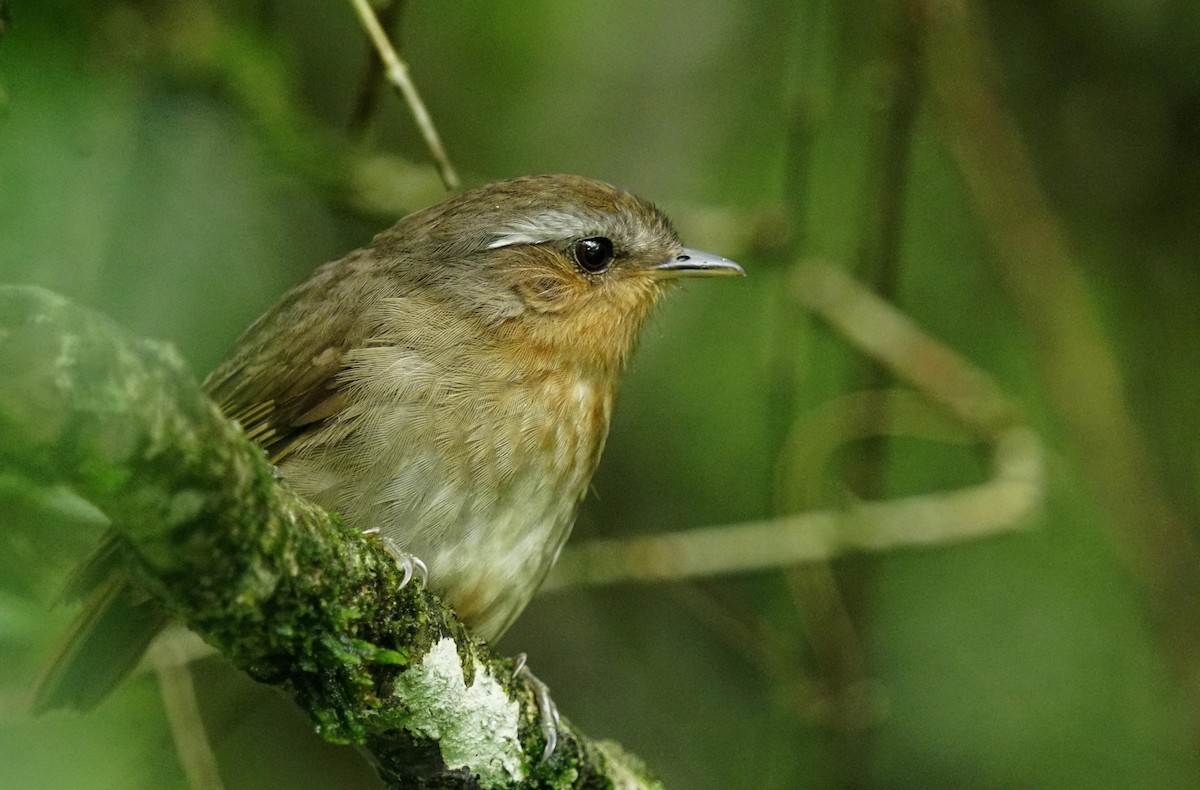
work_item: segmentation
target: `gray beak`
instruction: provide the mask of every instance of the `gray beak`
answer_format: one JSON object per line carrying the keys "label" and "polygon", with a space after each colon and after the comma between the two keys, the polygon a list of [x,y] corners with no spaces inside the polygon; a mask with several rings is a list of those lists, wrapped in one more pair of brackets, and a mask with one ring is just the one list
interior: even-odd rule
{"label": "gray beak", "polygon": [[676,256],[660,264],[650,267],[650,271],[661,279],[671,279],[683,277],[706,277],[740,275],[744,276],[745,272],[739,264],[717,255],[684,247]]}

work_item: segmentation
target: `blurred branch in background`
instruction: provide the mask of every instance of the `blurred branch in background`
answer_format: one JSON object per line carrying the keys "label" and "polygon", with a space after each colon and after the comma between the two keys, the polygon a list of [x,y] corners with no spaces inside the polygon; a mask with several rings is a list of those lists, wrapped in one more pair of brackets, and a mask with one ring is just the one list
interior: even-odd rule
{"label": "blurred branch in background", "polygon": [[1040,500],[1043,478],[1040,440],[1025,428],[1016,428],[995,438],[992,479],[987,483],[952,492],[857,504],[842,510],[817,511],[755,522],[699,528],[641,538],[592,540],[566,550],[543,586],[543,592],[569,587],[636,581],[678,580],[780,568],[811,562],[822,562],[853,553],[931,547],[991,537],[1027,528]]}
{"label": "blurred branch in background", "polygon": [[[275,48],[275,40],[256,33],[243,23],[226,17],[221,9],[201,0],[186,0],[156,9],[140,9],[126,4],[104,8],[107,42],[112,56],[131,61],[147,60],[162,75],[217,87],[258,126],[263,143],[280,163],[326,193],[336,201],[365,214],[391,220],[441,199],[445,193],[436,173],[403,157],[354,148],[338,136],[325,132],[312,118],[301,112],[293,98],[293,83]],[[438,162],[444,178],[458,179],[443,152]],[[428,120],[428,112],[413,106],[413,115]]]}
{"label": "blurred branch in background", "polygon": [[410,109],[414,119],[437,165],[439,173],[446,188],[452,190],[459,186],[458,177],[446,154],[442,141],[411,77],[407,65],[396,52],[368,0],[350,0],[385,67],[385,72],[389,81],[398,91]]}
{"label": "blurred branch in background", "polygon": [[[361,141],[370,125],[378,113],[385,83],[384,64],[382,58],[368,58],[361,76],[354,105],[347,123],[347,130],[355,140]],[[387,0],[374,6],[380,27],[389,33],[399,50],[401,39],[399,29],[405,3],[401,0]]]}
{"label": "blurred branch in background", "polygon": [[164,708],[181,766],[186,777],[189,790],[223,790],[218,764],[203,722],[189,665],[193,657],[185,646],[192,640],[176,638],[175,633],[183,632],[194,638],[191,633],[175,625],[155,639],[146,653],[145,660],[152,668],[158,680]]}
{"label": "blurred branch in background", "polygon": [[[833,267],[812,264],[801,269],[795,280],[795,298],[830,324],[860,350],[948,412],[991,448],[993,476],[987,483],[952,492],[853,504],[845,509],[802,513],[759,522],[699,528],[641,538],[596,540],[568,547],[541,590],[545,591],[571,586],[695,578],[827,561],[846,554],[932,546],[988,537],[1025,528],[1036,513],[1045,484],[1040,440],[1018,417],[1018,412],[982,371],[926,334],[897,311]],[[864,395],[872,407],[881,401]]]}
{"label": "blurred branch in background", "polygon": [[[897,303],[913,129],[921,96],[920,39],[903,0],[885,0],[868,12],[843,6],[835,12],[845,37],[874,43],[871,47],[847,46],[839,70],[851,80],[866,76],[865,146],[859,154],[865,171],[858,188],[854,252],[848,266],[867,287],[888,302]],[[816,670],[829,701],[830,717],[824,732],[837,787],[857,787],[865,784],[869,771],[872,736],[878,725],[866,647],[875,618],[877,561],[862,554],[834,564],[795,568],[785,578],[810,644]],[[887,496],[890,437],[895,416],[883,409],[856,412],[857,422],[844,422],[842,429],[861,438],[852,444],[846,439],[847,454],[838,472],[842,487],[863,500],[882,500]],[[842,374],[846,391],[873,391],[889,386],[889,374],[880,361],[868,355],[865,359],[847,359]],[[820,498],[802,501],[794,493],[781,493],[776,500],[777,511],[786,513],[818,506]],[[785,450],[776,461],[781,470],[791,459]],[[784,482],[778,491],[788,492],[791,487]]]}
{"label": "blurred branch in background", "polygon": [[[1033,340],[1044,382],[1073,452],[1093,492],[1110,517],[1111,535],[1130,573],[1143,590],[1145,605],[1164,649],[1192,701],[1194,715],[1200,700],[1200,553],[1192,528],[1168,501],[1143,438],[1128,411],[1120,367],[1099,317],[1088,284],[1074,259],[1066,231],[1048,201],[1017,126],[1000,97],[992,67],[997,60],[970,7],[964,0],[913,0],[928,36],[928,65],[940,123],[976,211],[991,239],[999,276]],[[1194,719],[1192,735],[1200,745],[1200,718]]]}

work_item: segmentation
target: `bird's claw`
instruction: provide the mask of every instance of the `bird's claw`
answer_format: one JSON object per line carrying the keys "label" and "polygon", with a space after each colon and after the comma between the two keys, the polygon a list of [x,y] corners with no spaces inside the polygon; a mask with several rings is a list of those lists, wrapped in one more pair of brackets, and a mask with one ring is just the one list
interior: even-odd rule
{"label": "bird's claw", "polygon": [[542,762],[548,760],[556,750],[560,723],[560,715],[557,707],[550,696],[548,686],[533,674],[527,665],[527,656],[524,652],[514,657],[514,677],[520,677],[533,689],[537,699],[540,714],[542,734],[546,742],[542,757]]}
{"label": "bird's claw", "polygon": [[402,550],[399,545],[390,537],[381,535],[379,528],[372,528],[364,531],[364,534],[376,536],[384,549],[392,558],[403,575],[399,586],[402,590],[414,577],[418,578],[423,586],[427,586],[428,578],[428,569],[426,565],[421,559],[410,553]]}
{"label": "bird's claw", "polygon": [[428,569],[423,561],[413,555],[401,552],[389,550],[398,567],[403,572],[403,577],[400,583],[400,588],[404,588],[414,577],[418,578],[422,586],[427,586],[428,576]]}

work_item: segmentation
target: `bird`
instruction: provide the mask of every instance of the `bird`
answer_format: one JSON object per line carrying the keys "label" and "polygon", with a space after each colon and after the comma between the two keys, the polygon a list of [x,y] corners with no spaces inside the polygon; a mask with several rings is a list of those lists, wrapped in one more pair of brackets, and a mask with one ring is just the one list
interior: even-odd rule
{"label": "bird", "polygon": [[[285,485],[364,532],[378,535],[409,575],[415,571],[476,635],[488,642],[498,639],[524,609],[562,550],[603,450],[622,372],[651,308],[672,285],[686,278],[743,275],[743,267],[720,256],[684,247],[667,216],[650,202],[597,179],[561,174],[522,177],[483,185],[407,216],[363,247],[322,266],[253,322],[203,384],[204,390],[267,456]],[[68,586],[69,597],[92,599],[40,684],[34,708],[90,708],[100,701],[136,663],[153,637],[166,623],[166,613],[124,568],[116,537],[102,546]]]}

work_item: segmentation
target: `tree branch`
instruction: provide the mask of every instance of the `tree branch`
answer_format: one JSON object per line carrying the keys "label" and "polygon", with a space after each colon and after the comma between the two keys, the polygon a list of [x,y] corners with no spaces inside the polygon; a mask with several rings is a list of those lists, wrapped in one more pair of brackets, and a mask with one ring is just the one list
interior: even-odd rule
{"label": "tree branch", "polygon": [[103,511],[127,545],[129,559],[139,579],[180,619],[256,680],[277,686],[305,710],[327,741],[361,745],[391,787],[654,787],[639,764],[611,744],[589,742],[564,720],[556,753],[547,761],[539,759],[544,745],[533,689],[513,679],[513,662],[493,656],[435,597],[414,583],[401,590],[396,565],[380,545],[281,486],[260,450],[206,398],[171,347],[131,337],[105,319],[38,288],[0,287],[0,472],[16,473],[36,484],[67,484]]}
{"label": "tree branch", "polygon": [[1040,441],[1032,431],[1018,427],[1001,436],[994,446],[992,479],[983,484],[951,492],[856,504],[844,510],[814,511],[756,522],[698,528],[631,539],[593,540],[565,552],[541,590],[629,581],[662,581],[779,568],[808,562],[825,561],[853,552],[875,552],[951,544],[1020,530],[1028,526],[1041,500],[1042,477]]}

